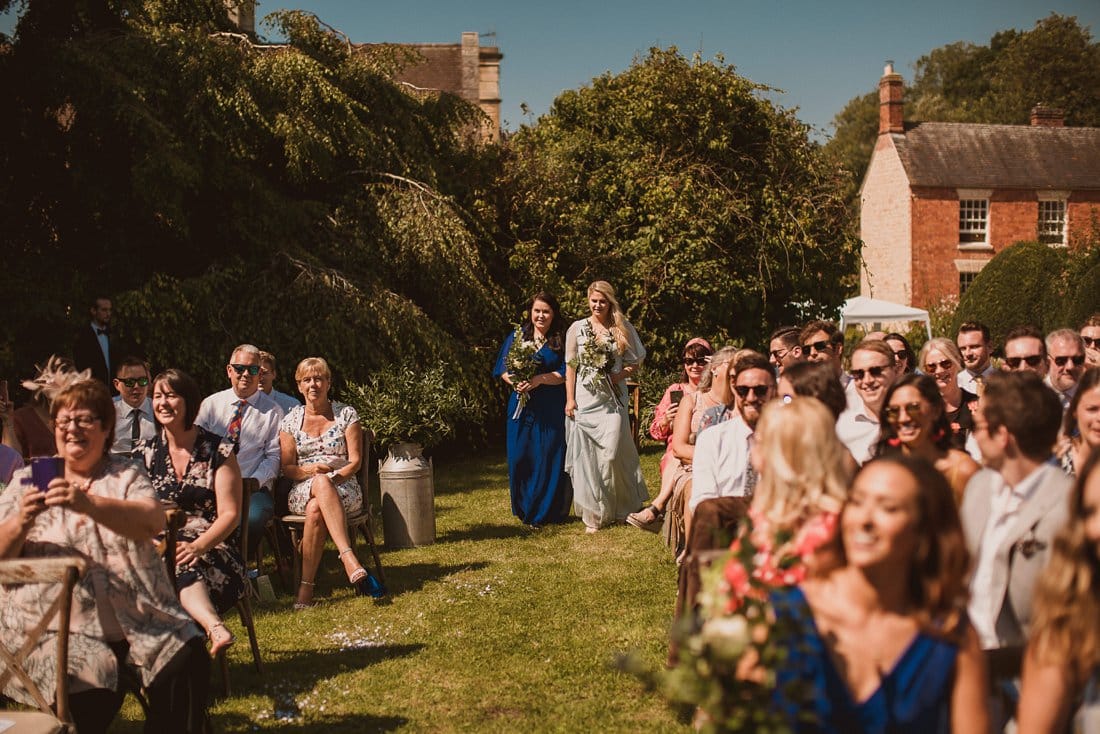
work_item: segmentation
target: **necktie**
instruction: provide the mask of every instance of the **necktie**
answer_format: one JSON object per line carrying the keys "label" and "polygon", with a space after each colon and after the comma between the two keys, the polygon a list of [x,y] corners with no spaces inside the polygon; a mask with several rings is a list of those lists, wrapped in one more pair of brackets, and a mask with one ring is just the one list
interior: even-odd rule
{"label": "necktie", "polygon": [[245,409],[247,405],[246,401],[240,400],[236,403],[236,410],[228,426],[226,437],[234,443],[239,445],[242,417]]}
{"label": "necktie", "polygon": [[131,415],[131,452],[135,449],[137,444],[140,439],[140,420],[141,410],[137,408],[133,408]]}

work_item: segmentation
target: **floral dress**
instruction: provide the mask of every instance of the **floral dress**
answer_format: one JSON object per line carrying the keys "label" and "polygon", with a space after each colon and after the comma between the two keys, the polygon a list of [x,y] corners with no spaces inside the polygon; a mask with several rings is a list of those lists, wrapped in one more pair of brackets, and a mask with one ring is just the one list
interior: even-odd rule
{"label": "floral dress", "polygon": [[[305,406],[297,406],[285,417],[280,427],[281,431],[289,434],[295,440],[299,466],[306,466],[318,463],[328,464],[334,470],[328,474],[331,478],[335,471],[349,464],[346,430],[349,426],[359,422],[359,417],[354,407],[340,402],[332,402],[335,423],[318,436],[309,436],[302,429],[305,412]],[[335,485],[345,513],[349,515],[356,513],[362,509],[362,491],[356,476],[352,475]],[[292,514],[303,514],[310,497],[310,488],[314,477],[308,477],[293,484],[288,497],[288,506]]]}
{"label": "floral dress", "polygon": [[[118,690],[119,660],[113,648],[128,647],[126,662],[135,666],[147,686],[191,638],[204,636],[178,602],[162,561],[151,542],[130,540],[92,521],[88,516],[59,507],[47,509],[35,519],[21,550],[20,558],[79,556],[89,564],[85,574],[75,586],[70,626],[68,669],[72,694],[93,689]],[[0,586],[0,633],[6,642],[20,644],[27,631],[39,623],[57,595],[61,585],[28,584],[20,586]],[[141,468],[127,459],[115,458],[91,484],[89,494],[121,500],[155,499],[154,490]],[[50,701],[56,693],[56,619],[29,654],[25,669]],[[10,485],[0,496],[0,522],[19,513],[24,490],[37,491],[33,484],[23,484],[20,479],[30,479],[30,467],[17,470]],[[9,680],[2,693],[24,704],[34,703],[16,680]]]}
{"label": "floral dress", "polygon": [[[216,471],[234,451],[233,442],[197,426],[197,434],[190,458],[182,479],[178,479],[170,458],[168,446],[162,429],[153,439],[140,442],[135,452],[142,457],[159,499],[176,504],[188,516],[177,540],[190,543],[204,533],[217,519],[217,506],[214,482]],[[235,529],[226,539],[202,555],[193,567],[177,569],[177,588],[182,589],[201,580],[205,583],[211,599],[220,615],[231,608],[246,592],[245,568],[240,553],[239,529]]]}

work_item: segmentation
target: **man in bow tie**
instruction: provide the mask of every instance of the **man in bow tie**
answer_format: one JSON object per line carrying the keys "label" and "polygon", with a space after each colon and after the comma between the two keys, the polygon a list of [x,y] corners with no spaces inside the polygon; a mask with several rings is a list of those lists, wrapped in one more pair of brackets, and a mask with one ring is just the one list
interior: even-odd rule
{"label": "man in bow tie", "polygon": [[114,374],[112,356],[113,344],[109,329],[112,311],[112,304],[110,299],[104,296],[96,296],[90,308],[91,322],[88,327],[81,327],[78,331],[73,350],[73,359],[77,370],[90,369],[93,377],[104,383],[112,390],[112,394],[118,394],[113,384],[112,378]]}
{"label": "man in bow tie", "polygon": [[1056,395],[1035,372],[1021,370],[989,374],[979,408],[974,414],[974,433],[986,468],[973,475],[966,488],[960,512],[968,546],[974,561],[968,616],[978,634],[989,663],[994,695],[990,705],[996,732],[1014,716],[1022,654],[1027,641],[1035,587],[1051,555],[1054,537],[1067,522],[1071,481],[1059,466],[1049,461],[1062,419],[1062,408]]}

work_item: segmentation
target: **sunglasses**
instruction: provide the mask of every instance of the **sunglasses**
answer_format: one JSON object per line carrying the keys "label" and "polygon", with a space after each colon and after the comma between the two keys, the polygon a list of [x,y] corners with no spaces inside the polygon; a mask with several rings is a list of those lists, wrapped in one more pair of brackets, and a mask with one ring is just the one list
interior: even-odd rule
{"label": "sunglasses", "polygon": [[1085,346],[1089,348],[1100,348],[1100,338],[1094,338],[1083,336],[1081,338]]}
{"label": "sunglasses", "polygon": [[831,351],[832,346],[830,342],[826,340],[823,340],[812,343],[800,345],[803,352],[811,353],[815,352],[826,352]]}
{"label": "sunglasses", "polygon": [[943,361],[929,363],[925,364],[925,373],[933,374],[939,370],[948,371],[955,365],[949,360],[941,360]]}
{"label": "sunglasses", "polygon": [[907,350],[902,349],[894,352],[896,359],[901,360],[907,360],[909,354]]}
{"label": "sunglasses", "polygon": [[790,349],[784,349],[782,350],[772,350],[770,353],[771,358],[778,362],[783,359],[785,355],[791,351]]}
{"label": "sunglasses", "polygon": [[1025,363],[1030,367],[1038,367],[1042,362],[1042,355],[1031,355],[1024,357],[1009,357],[1005,359],[1005,364],[1012,370],[1020,369],[1021,363]]}
{"label": "sunglasses", "polygon": [[854,381],[861,381],[865,375],[869,376],[874,379],[880,378],[888,368],[887,366],[873,366],[866,369],[850,369],[849,374]]}
{"label": "sunglasses", "polygon": [[1059,367],[1064,367],[1068,362],[1072,362],[1072,367],[1078,367],[1084,364],[1086,358],[1082,355],[1070,355],[1068,356],[1061,356],[1052,358],[1055,364]]}
{"label": "sunglasses", "polygon": [[117,382],[121,383],[128,388],[132,388],[136,386],[146,387],[149,383],[149,379],[146,377],[141,377],[139,378],[115,378]]}
{"label": "sunglasses", "polygon": [[747,397],[751,391],[757,398],[762,400],[766,398],[771,388],[769,385],[757,385],[755,386],[735,386],[734,389],[738,396],[743,399],[747,398]]}
{"label": "sunglasses", "polygon": [[242,375],[246,373],[252,376],[257,376],[260,370],[260,365],[229,364],[229,365],[238,375]]}
{"label": "sunglasses", "polygon": [[886,408],[885,413],[888,420],[892,422],[896,422],[900,419],[901,411],[904,410],[908,416],[913,417],[921,416],[923,409],[921,403],[916,401],[900,405],[892,405]]}
{"label": "sunglasses", "polygon": [[683,362],[684,366],[697,365],[702,366],[707,364],[710,358],[704,357],[695,358],[689,357],[684,357]]}

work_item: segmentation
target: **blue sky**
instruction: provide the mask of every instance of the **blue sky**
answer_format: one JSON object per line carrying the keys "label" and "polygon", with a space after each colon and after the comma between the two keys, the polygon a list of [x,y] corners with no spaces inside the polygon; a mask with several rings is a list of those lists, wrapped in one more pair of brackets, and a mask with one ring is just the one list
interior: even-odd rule
{"label": "blue sky", "polygon": [[[361,0],[260,0],[258,17],[280,8],[297,7],[314,13],[358,42],[458,42],[463,31],[497,34],[482,41],[501,48],[502,119],[511,130],[526,122],[520,107],[525,102],[535,117],[545,113],[561,90],[580,87],[604,72],[620,72],[651,46],[678,46],[686,55],[700,50],[707,59],[719,53],[744,76],[784,91],[774,99],[782,106],[799,108],[799,116],[828,136],[832,118],[850,98],[875,88],[885,59],[894,59],[896,68],[909,82],[914,61],[929,50],[958,40],[986,44],[994,32],[1008,28],[1028,29],[1051,12],[1074,16],[1100,36],[1100,0],[926,0],[919,2],[844,0],[632,0],[544,0],[535,3],[524,0],[400,0],[396,3]],[[11,23],[0,19],[0,30],[9,30]]]}

